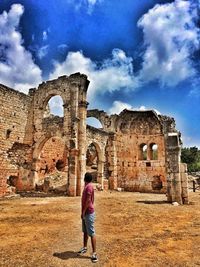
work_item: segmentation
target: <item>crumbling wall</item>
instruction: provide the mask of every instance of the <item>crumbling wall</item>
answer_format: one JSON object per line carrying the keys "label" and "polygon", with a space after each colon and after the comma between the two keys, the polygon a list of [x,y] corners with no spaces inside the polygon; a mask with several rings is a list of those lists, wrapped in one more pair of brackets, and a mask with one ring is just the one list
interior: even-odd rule
{"label": "crumbling wall", "polygon": [[[116,134],[117,165],[117,186],[129,191],[150,192],[157,192],[162,193],[166,192],[167,185],[165,163],[165,148],[164,135],[162,132],[162,125],[155,113],[151,111],[142,112],[130,111],[124,111],[119,116],[117,126],[118,130]],[[156,158],[153,158],[152,146],[157,145],[157,153]],[[146,152],[141,150],[146,146]],[[146,153],[146,155],[142,154]]]}
{"label": "crumbling wall", "polygon": [[[1,106],[0,121],[0,196],[5,195],[8,188],[7,182],[20,190],[32,190],[48,174],[57,170],[63,172],[63,180],[66,184],[65,189],[70,196],[80,195],[83,187],[83,178],[86,171],[86,165],[87,147],[92,143],[97,151],[97,179],[101,186],[112,189],[120,187],[130,191],[167,193],[168,200],[172,202],[188,203],[187,172],[186,167],[180,164],[181,141],[179,132],[175,128],[175,122],[173,118],[162,116],[151,110],[147,111],[138,111],[124,110],[118,115],[109,116],[106,112],[97,110],[87,110],[86,94],[89,83],[86,76],[77,72],[69,76],[62,76],[55,80],[44,82],[37,88],[30,89],[28,96],[0,84],[0,102]],[[63,99],[64,117],[50,115],[48,101],[57,94]],[[102,130],[89,126],[86,131],[86,117],[94,117],[100,120],[103,126]]]}
{"label": "crumbling wall", "polygon": [[[20,175],[20,169],[23,169],[29,153],[29,147],[23,147],[23,143],[27,144],[27,135],[26,128],[28,119],[28,116],[31,105],[32,98],[29,96],[2,85],[0,85],[0,104],[1,108],[0,117],[0,195],[5,195],[7,188],[7,182],[9,179],[9,177],[14,177],[18,178]],[[14,147],[17,147],[17,153],[13,153]],[[22,151],[28,151],[22,154],[21,155],[21,151]]]}
{"label": "crumbling wall", "polygon": [[66,172],[65,182],[67,183],[67,170],[68,164],[66,155],[67,155],[65,144],[62,139],[56,137],[52,137],[45,143],[41,151],[38,162],[37,167],[38,175],[38,179],[40,183],[44,180],[45,177],[50,175],[58,171],[62,172]]}
{"label": "crumbling wall", "polygon": [[[175,127],[175,123],[174,119],[167,116],[159,115],[153,110],[145,111],[140,111],[124,110],[118,115],[113,115],[109,116],[106,112],[97,110],[90,110],[87,117],[94,117],[100,120],[103,126],[103,130],[109,134],[105,151],[105,164],[109,179],[109,186],[112,190],[118,187],[124,188],[124,190],[133,191],[161,193],[167,193],[168,200],[171,202],[176,201],[181,204],[188,202],[187,169],[180,164],[181,143],[179,134]],[[172,136],[176,136],[177,142],[171,142]]]}
{"label": "crumbling wall", "polygon": [[118,119],[118,115],[114,114],[109,116],[105,111],[96,109],[92,109],[87,111],[87,117],[93,117],[100,121],[103,127],[102,131],[103,130],[107,132],[115,132],[116,130],[116,120]]}
{"label": "crumbling wall", "polygon": [[[87,109],[86,94],[89,83],[86,76],[79,73],[68,76],[62,76],[55,80],[45,82],[40,85],[37,90],[31,90],[30,93],[34,98],[34,118],[33,123],[34,127],[33,142],[34,140],[33,150],[34,148],[33,154],[32,175],[37,183],[38,177],[38,161],[40,161],[39,156],[44,145],[49,139],[57,137],[63,140],[64,146],[64,151],[66,151],[65,161],[68,166],[65,169],[67,180],[68,194],[73,196],[80,195],[83,184],[83,175],[85,172],[85,158],[86,150],[85,152],[86,132],[86,115]],[[51,97],[55,96],[59,95],[63,101],[64,114],[63,118],[58,118],[54,116],[48,117],[48,108],[47,104]]]}
{"label": "crumbling wall", "polygon": [[[5,195],[7,188],[7,180],[16,186],[18,190],[27,190],[34,189],[41,176],[41,168],[44,168],[45,159],[41,160],[42,150],[45,144],[49,139],[53,138],[62,140],[63,145],[57,144],[58,146],[54,151],[46,148],[47,168],[54,168],[50,163],[50,158],[53,157],[58,168],[63,169],[66,175],[67,190],[69,195],[80,195],[83,184],[83,178],[85,171],[86,116],[87,108],[86,94],[89,83],[86,76],[79,73],[76,73],[69,76],[63,76],[51,81],[44,82],[37,88],[30,89],[28,95],[23,94],[4,86],[0,86],[0,102],[1,106],[0,121],[1,128],[0,133],[1,140],[0,147],[0,153],[1,162],[0,169],[1,173],[0,182],[0,196]],[[61,96],[63,101],[64,117],[50,116],[49,111],[48,102],[50,98],[57,95]],[[61,150],[65,155],[60,158]],[[63,163],[65,168],[61,168]]]}

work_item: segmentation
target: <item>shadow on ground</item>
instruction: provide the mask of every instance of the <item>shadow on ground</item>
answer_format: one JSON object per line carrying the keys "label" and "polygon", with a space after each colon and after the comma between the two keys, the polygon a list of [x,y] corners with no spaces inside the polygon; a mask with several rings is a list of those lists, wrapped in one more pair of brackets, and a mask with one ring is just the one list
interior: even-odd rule
{"label": "shadow on ground", "polygon": [[67,251],[63,252],[56,252],[52,255],[55,257],[59,258],[63,260],[67,260],[73,258],[86,259],[90,259],[90,257],[88,256],[81,255],[77,255],[77,252],[71,251]]}
{"label": "shadow on ground", "polygon": [[167,200],[159,201],[155,201],[147,200],[143,200],[141,201],[136,201],[137,203],[150,204],[169,204],[169,202],[165,201]]}

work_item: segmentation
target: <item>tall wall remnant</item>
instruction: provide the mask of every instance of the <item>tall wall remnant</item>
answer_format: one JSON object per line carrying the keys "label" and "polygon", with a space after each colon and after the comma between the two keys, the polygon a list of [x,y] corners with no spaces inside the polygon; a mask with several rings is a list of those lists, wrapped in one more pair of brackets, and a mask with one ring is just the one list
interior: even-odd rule
{"label": "tall wall remnant", "polygon": [[[8,194],[8,184],[13,186],[19,191],[33,190],[44,183],[46,177],[51,180],[51,175],[57,173],[62,181],[64,191],[71,196],[80,195],[83,184],[83,178],[87,167],[95,172],[97,181],[103,187],[114,189],[120,187],[128,191],[167,193],[167,197],[170,202],[188,203],[187,176],[186,166],[180,164],[180,156],[181,146],[180,135],[175,128],[175,119],[160,115],[151,110],[145,111],[138,111],[124,110],[118,115],[109,116],[106,112],[97,110],[87,110],[86,96],[89,83],[86,75],[76,73],[69,76],[62,76],[55,80],[44,82],[36,89],[30,89],[28,96],[0,84],[0,102],[1,106],[0,119],[0,197]],[[48,102],[52,97],[58,95],[63,99],[64,117],[49,115]],[[98,129],[86,124],[86,117],[95,117],[101,122],[102,128]]]}

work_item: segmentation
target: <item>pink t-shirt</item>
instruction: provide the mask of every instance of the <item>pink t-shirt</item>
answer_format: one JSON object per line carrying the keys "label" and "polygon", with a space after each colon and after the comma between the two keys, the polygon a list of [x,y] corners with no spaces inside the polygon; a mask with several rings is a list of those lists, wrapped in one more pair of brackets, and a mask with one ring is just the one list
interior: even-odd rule
{"label": "pink t-shirt", "polygon": [[82,195],[82,212],[84,208],[86,203],[88,193],[91,197],[90,198],[90,202],[88,207],[86,211],[86,214],[92,214],[94,211],[94,189],[92,183],[89,183],[85,185]]}

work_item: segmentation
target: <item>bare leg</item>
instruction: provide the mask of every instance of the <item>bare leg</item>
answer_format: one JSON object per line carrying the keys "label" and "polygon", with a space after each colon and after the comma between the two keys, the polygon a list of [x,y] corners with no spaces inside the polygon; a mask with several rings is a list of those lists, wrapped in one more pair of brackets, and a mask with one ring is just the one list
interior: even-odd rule
{"label": "bare leg", "polygon": [[95,236],[91,236],[91,241],[93,252],[94,253],[96,253],[96,236],[94,235]]}
{"label": "bare leg", "polygon": [[87,247],[88,237],[87,233],[84,233],[83,236],[83,246],[86,247]]}

